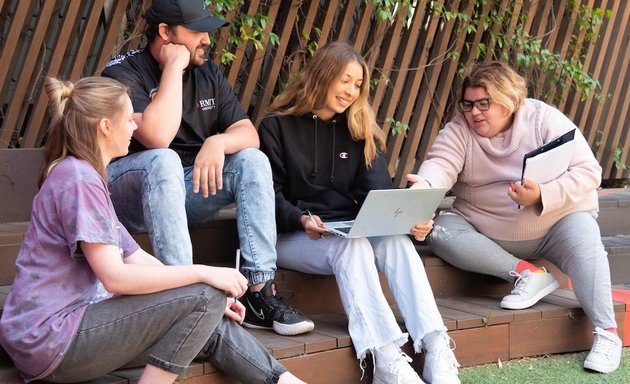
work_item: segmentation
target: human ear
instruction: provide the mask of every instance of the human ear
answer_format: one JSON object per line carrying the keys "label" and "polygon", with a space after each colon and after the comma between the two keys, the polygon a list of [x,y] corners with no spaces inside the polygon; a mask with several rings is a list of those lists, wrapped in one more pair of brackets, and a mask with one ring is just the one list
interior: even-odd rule
{"label": "human ear", "polygon": [[100,131],[103,135],[105,137],[109,138],[111,135],[111,122],[109,119],[105,118],[101,118],[99,121],[98,126]]}
{"label": "human ear", "polygon": [[158,26],[158,34],[163,41],[168,42],[170,39],[170,30],[171,30],[168,24],[164,23],[159,23]]}

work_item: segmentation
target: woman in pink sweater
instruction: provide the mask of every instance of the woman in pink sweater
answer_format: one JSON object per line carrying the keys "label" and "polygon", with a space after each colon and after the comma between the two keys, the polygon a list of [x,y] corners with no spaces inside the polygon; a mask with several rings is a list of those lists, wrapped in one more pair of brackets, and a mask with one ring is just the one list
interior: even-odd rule
{"label": "woman in pink sweater", "polygon": [[562,112],[540,101],[526,98],[527,90],[526,81],[507,65],[499,62],[486,62],[473,67],[463,81],[460,103],[461,111],[441,130],[417,174],[408,177],[415,187],[450,187],[455,195],[452,212],[444,213],[436,218],[434,228],[427,240],[433,251],[447,262],[462,269],[496,276],[515,283],[515,289],[501,300],[501,308],[521,309],[530,307],[560,286],[551,273],[530,263],[528,259],[545,259],[557,266],[571,278],[576,296],[593,325],[596,340],[583,365],[586,369],[607,373],[616,370],[620,362],[623,344],[618,336],[612,301],[609,265],[596,220],[598,208],[597,189],[601,180],[601,168],[580,131],[576,128],[571,159],[567,170],[547,182],[538,182],[532,178],[522,178],[523,155],[577,127]]}

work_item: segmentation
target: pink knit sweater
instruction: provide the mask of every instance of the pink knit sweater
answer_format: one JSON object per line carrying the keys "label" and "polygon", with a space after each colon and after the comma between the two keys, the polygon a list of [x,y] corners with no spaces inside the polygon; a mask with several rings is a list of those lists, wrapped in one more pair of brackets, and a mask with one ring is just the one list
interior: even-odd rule
{"label": "pink knit sweater", "polygon": [[542,204],[519,209],[508,195],[509,181],[520,181],[524,154],[574,128],[574,124],[557,109],[537,100],[527,99],[525,103],[515,114],[513,125],[509,130],[492,138],[481,137],[468,127],[463,114],[458,114],[440,131],[418,173],[435,187],[439,186],[452,188],[455,198],[453,209],[471,223],[483,234],[493,239],[515,241],[542,238],[558,220],[570,213],[580,211],[592,212],[596,217],[598,209],[598,199],[596,190],[601,181],[601,169],[581,131],[576,131],[574,153],[567,171],[554,180],[540,185]]}

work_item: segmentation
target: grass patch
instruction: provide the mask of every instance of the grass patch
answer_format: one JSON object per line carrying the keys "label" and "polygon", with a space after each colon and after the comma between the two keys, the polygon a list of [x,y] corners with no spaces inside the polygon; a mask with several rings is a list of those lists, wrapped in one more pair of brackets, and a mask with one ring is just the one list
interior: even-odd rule
{"label": "grass patch", "polygon": [[589,351],[584,352],[543,356],[534,358],[526,358],[503,362],[464,368],[460,369],[460,377],[463,384],[499,384],[503,383],[518,384],[536,384],[543,383],[560,384],[564,383],[577,384],[605,383],[616,384],[630,384],[630,349],[625,347],[620,366],[615,372],[608,374],[601,374],[584,370],[583,362]]}

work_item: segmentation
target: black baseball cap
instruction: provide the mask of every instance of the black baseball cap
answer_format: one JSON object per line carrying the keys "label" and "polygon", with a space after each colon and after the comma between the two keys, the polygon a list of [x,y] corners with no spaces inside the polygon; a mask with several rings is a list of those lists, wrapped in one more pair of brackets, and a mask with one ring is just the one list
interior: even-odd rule
{"label": "black baseball cap", "polygon": [[227,24],[225,20],[210,15],[206,8],[205,0],[154,0],[150,8],[145,12],[144,16],[147,21],[154,24],[165,23],[169,25],[181,25],[194,31],[210,33]]}

